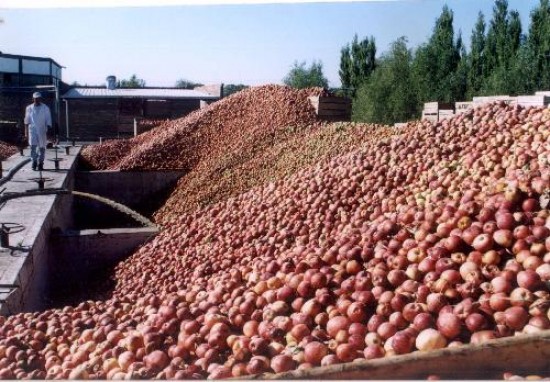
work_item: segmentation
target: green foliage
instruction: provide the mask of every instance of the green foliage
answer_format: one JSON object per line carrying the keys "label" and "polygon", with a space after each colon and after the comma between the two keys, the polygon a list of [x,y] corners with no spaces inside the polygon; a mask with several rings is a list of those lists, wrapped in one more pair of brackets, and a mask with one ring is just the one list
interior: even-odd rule
{"label": "green foliage", "polygon": [[391,50],[381,58],[377,68],[370,77],[359,89],[353,104],[353,120],[390,124],[407,120],[412,116],[418,115],[418,105],[417,94],[412,73],[412,53],[407,47],[407,41],[404,36],[391,44]]}
{"label": "green foliage", "polygon": [[486,40],[485,32],[486,26],[483,13],[479,12],[477,21],[472,32],[471,41],[471,50],[468,59],[468,87],[467,96],[470,98],[479,94],[483,84],[483,81],[487,68],[485,52]]}
{"label": "green foliage", "polygon": [[481,94],[514,94],[518,91],[513,86],[519,79],[512,77],[518,72],[512,70],[516,65],[517,60],[522,38],[521,31],[521,23],[518,11],[508,11],[508,4],[507,0],[496,0],[493,9],[493,15],[486,38],[486,45],[483,52],[485,57],[486,67],[485,76],[481,90]]}
{"label": "green foliage", "polygon": [[376,66],[376,46],[374,37],[367,37],[360,41],[356,34],[351,43],[341,49],[340,66],[339,74],[343,89],[358,89],[370,76]]}
{"label": "green foliage", "polygon": [[392,123],[417,117],[424,103],[433,101],[452,102],[466,100],[479,95],[507,94],[511,95],[530,94],[538,90],[550,90],[550,0],[539,0],[538,6],[532,10],[528,34],[524,36],[519,12],[508,9],[508,0],[495,0],[491,17],[487,22],[480,11],[470,37],[470,51],[466,52],[460,32],[455,36],[453,25],[453,13],[446,5],[437,19],[428,41],[416,48],[413,55],[406,46],[406,39],[402,38],[392,44],[390,52],[382,56],[378,62],[374,62],[374,48],[370,69],[361,73],[356,63],[365,59],[364,49],[369,42],[359,42],[356,35],[353,41],[341,50],[339,75],[344,88],[359,86],[353,102],[353,119],[359,121]]}
{"label": "green foliage", "polygon": [[461,59],[462,39],[458,38],[455,42],[453,23],[453,12],[446,6],[444,6],[441,14],[436,21],[432,34],[428,42],[418,48],[414,62],[414,76],[418,84],[419,96],[422,101],[428,99],[435,101],[448,102],[453,102],[464,98],[465,84],[457,83],[458,79],[463,80],[463,78],[455,75]]}
{"label": "green foliage", "polygon": [[536,87],[539,89],[550,89],[550,4],[549,0],[540,0],[539,5],[531,12],[530,19],[530,25],[527,43],[531,51],[535,71],[533,75],[536,80]]}
{"label": "green foliage", "polygon": [[284,84],[291,87],[298,89],[312,87],[321,87],[328,88],[328,81],[324,75],[321,61],[314,61],[309,67],[306,67],[306,62],[299,63],[295,62],[289,73],[287,75],[283,80]]}
{"label": "green foliage", "polygon": [[178,79],[180,80],[176,81],[175,86],[176,88],[189,89],[193,89],[196,87],[203,86],[203,84],[199,83],[195,83],[195,82],[184,79]]}
{"label": "green foliage", "polygon": [[122,88],[141,88],[145,87],[146,83],[143,79],[139,79],[136,74],[133,74],[129,79],[125,79],[117,81],[117,87]]}
{"label": "green foliage", "polygon": [[242,84],[229,84],[225,85],[224,83],[223,90],[223,97],[226,97],[232,94],[240,91],[245,89],[249,87],[249,86]]}

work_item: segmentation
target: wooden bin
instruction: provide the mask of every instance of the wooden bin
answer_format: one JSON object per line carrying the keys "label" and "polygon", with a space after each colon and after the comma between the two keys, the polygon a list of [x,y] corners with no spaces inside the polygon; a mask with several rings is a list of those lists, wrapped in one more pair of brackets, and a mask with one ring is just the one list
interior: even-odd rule
{"label": "wooden bin", "polygon": [[455,114],[459,114],[463,113],[472,108],[473,108],[473,102],[455,102]]}
{"label": "wooden bin", "polygon": [[550,103],[550,96],[548,95],[532,95],[530,96],[518,96],[517,99],[517,104],[521,106],[528,107],[532,106],[539,107],[544,107],[549,105]]}
{"label": "wooden bin", "polygon": [[450,103],[436,102],[427,102],[429,103],[424,103],[424,106],[423,111],[427,113],[436,113],[436,114],[441,110],[454,110],[454,106]]}
{"label": "wooden bin", "polygon": [[314,108],[316,113],[320,119],[331,121],[351,121],[352,102],[351,99],[342,97],[324,97],[312,96],[308,98]]}
{"label": "wooden bin", "polygon": [[310,380],[329,379],[343,379],[348,380],[363,379],[367,380],[404,379],[425,379],[431,375],[437,376],[443,379],[461,380],[466,379],[503,379],[503,373],[510,372],[521,376],[538,375],[545,377],[550,376],[550,329],[536,334],[531,334],[492,340],[480,345],[467,345],[454,348],[448,348],[424,352],[417,351],[409,354],[377,359],[315,368],[307,370],[298,370],[276,374],[264,374],[248,377],[252,379],[306,379]]}
{"label": "wooden bin", "polygon": [[516,97],[512,97],[508,95],[499,95],[495,96],[487,96],[473,97],[473,103],[474,107],[476,107],[489,103],[497,102],[501,102],[501,101],[507,104],[511,104],[512,105],[517,103],[517,99]]}

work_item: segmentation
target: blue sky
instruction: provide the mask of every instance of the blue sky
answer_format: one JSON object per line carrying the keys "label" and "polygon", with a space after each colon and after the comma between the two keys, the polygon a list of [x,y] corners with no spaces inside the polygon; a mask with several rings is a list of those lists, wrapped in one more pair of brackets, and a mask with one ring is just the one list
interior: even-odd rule
{"label": "blue sky", "polygon": [[[401,36],[407,36],[411,47],[426,41],[445,3],[455,12],[455,31],[462,30],[465,42],[469,43],[471,31],[480,10],[489,21],[492,12],[493,0],[409,0],[398,1],[255,4],[221,5],[187,5],[144,7],[21,9],[0,7],[0,51],[6,53],[50,57],[67,68],[62,72],[64,81],[91,85],[104,83],[106,76],[112,74],[120,78],[128,78],[134,73],[146,81],[147,86],[173,86],[179,78],[207,84],[216,83],[241,83],[252,85],[280,83],[295,61],[311,63],[314,59],[322,61],[325,75],[332,86],[339,86],[338,68],[341,48],[352,40],[355,33],[361,38],[371,34],[375,37],[379,54],[387,50],[390,43]],[[509,0],[509,8],[519,10],[525,32],[528,27],[530,11],[539,4],[539,0]]]}

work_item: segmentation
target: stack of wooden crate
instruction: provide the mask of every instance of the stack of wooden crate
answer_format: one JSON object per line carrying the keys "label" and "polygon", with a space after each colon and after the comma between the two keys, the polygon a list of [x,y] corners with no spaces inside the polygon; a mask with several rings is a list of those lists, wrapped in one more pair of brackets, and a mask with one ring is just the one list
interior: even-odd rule
{"label": "stack of wooden crate", "polygon": [[550,102],[550,91],[547,95],[541,94],[537,94],[543,92],[538,92],[534,95],[528,96],[517,96],[517,104],[526,107],[534,106],[539,107],[549,106]]}
{"label": "stack of wooden crate", "polygon": [[473,102],[455,102],[455,114],[461,114],[472,108],[473,108]]}
{"label": "stack of wooden crate", "polygon": [[454,110],[453,105],[449,103],[435,102],[424,103],[424,108],[422,114],[422,119],[427,120],[434,122],[437,122],[443,119],[449,118],[454,115]]}
{"label": "stack of wooden crate", "polygon": [[319,97],[318,95],[309,97],[310,102],[314,108],[316,113],[320,119],[330,121],[351,121],[352,102],[351,99],[342,97],[328,96]]}
{"label": "stack of wooden crate", "polygon": [[508,95],[499,95],[495,96],[485,96],[473,97],[473,105],[474,107],[478,107],[488,103],[496,102],[501,101],[505,102],[507,104],[516,104],[517,102],[517,97],[512,97]]}

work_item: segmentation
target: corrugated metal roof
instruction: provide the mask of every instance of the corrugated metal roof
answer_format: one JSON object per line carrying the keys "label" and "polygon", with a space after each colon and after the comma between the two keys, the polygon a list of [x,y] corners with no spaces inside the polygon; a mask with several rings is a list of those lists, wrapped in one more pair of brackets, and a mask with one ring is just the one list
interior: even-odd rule
{"label": "corrugated metal roof", "polygon": [[220,98],[207,93],[194,90],[185,89],[163,88],[140,88],[136,89],[120,88],[115,89],[99,88],[72,88],[63,95],[62,98],[71,99],[94,98],[142,98],[169,99],[178,98],[201,99],[217,99]]}

